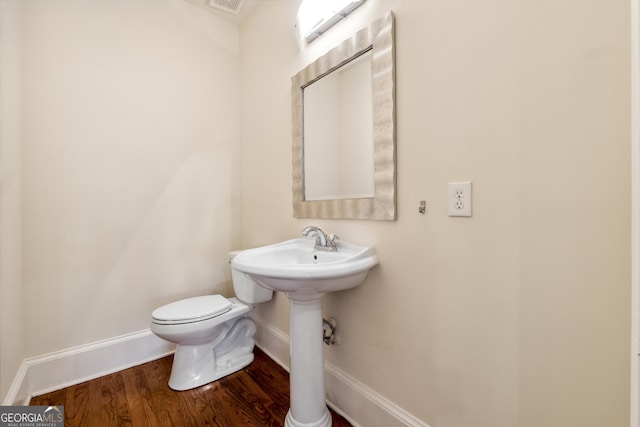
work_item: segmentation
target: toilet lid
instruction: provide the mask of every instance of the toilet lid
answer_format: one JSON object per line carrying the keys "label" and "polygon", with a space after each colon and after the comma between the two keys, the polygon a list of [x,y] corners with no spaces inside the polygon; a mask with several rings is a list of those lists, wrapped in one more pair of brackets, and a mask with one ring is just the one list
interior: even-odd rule
{"label": "toilet lid", "polygon": [[206,296],[201,296],[185,299],[168,304],[158,308],[152,312],[152,318],[159,321],[181,323],[193,322],[218,316],[228,311],[232,308],[234,304],[221,295],[208,295]]}

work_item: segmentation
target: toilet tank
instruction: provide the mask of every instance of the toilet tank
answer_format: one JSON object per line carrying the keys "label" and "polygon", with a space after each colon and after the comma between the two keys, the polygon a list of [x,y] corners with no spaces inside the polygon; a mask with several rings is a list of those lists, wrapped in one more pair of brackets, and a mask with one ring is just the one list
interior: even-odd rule
{"label": "toilet tank", "polygon": [[[273,291],[265,288],[257,284],[245,274],[233,268],[231,268],[233,286],[236,297],[247,304],[254,304],[268,301],[272,299]],[[229,253],[229,263],[236,256],[240,251],[234,251]]]}

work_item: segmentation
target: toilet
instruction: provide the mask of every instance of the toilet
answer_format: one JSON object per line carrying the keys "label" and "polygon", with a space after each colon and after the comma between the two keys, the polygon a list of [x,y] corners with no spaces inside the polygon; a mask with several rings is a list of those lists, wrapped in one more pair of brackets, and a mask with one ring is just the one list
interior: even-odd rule
{"label": "toilet", "polygon": [[[175,390],[187,390],[209,383],[244,368],[253,361],[254,336],[256,329],[252,314],[255,304],[272,300],[273,291],[261,287],[244,274],[232,268],[232,280],[236,297],[226,298],[221,295],[207,295],[184,299],[160,307],[152,312],[151,331],[161,338],[177,344],[168,386]],[[230,253],[231,259],[236,253]]]}

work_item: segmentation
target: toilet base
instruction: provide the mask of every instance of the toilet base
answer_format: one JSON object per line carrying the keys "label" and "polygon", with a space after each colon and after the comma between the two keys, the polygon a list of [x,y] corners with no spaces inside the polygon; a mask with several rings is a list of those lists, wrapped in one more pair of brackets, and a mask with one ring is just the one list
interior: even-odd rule
{"label": "toilet base", "polygon": [[237,360],[236,363],[231,366],[224,369],[216,370],[212,370],[208,368],[199,375],[185,377],[181,374],[174,375],[175,369],[172,368],[172,372],[169,382],[169,387],[174,390],[178,391],[182,391],[196,388],[209,383],[236,372],[252,363],[254,359],[253,352],[240,360]]}
{"label": "toilet base", "polygon": [[211,342],[195,345],[177,345],[168,386],[173,390],[182,391],[198,387],[210,383],[235,372],[249,365],[254,359],[253,350],[256,327],[252,319],[248,317],[242,317],[236,320],[227,322],[222,331]]}

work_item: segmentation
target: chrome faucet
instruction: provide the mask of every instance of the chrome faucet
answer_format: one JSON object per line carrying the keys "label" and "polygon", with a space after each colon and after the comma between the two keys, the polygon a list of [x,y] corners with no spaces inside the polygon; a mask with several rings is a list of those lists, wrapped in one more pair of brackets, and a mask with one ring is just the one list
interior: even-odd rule
{"label": "chrome faucet", "polygon": [[338,251],[334,241],[340,237],[331,233],[328,237],[319,227],[313,226],[308,226],[301,232],[305,236],[316,235],[315,250],[332,251]]}

